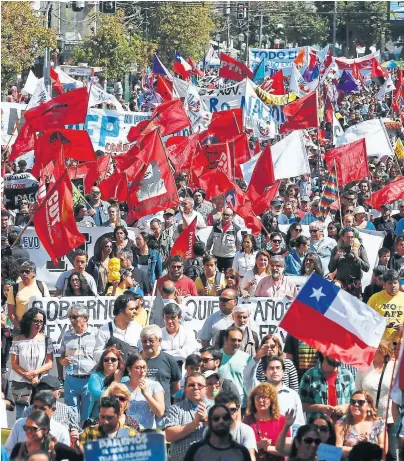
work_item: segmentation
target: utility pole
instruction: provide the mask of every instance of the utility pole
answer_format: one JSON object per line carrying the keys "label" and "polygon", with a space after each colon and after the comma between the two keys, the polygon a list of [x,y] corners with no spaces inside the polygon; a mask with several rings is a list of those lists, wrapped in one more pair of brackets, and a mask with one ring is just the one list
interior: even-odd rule
{"label": "utility pole", "polygon": [[263,47],[262,46],[262,37],[263,21],[263,14],[261,11],[260,15],[260,19],[259,32],[259,48]]}
{"label": "utility pole", "polygon": [[[51,94],[51,90],[50,67],[50,50],[47,46],[44,50],[44,60],[43,69],[44,83],[45,87],[49,94]],[[52,8],[52,2],[48,1],[46,6],[45,13],[45,27],[49,29],[49,16],[51,12]]]}
{"label": "utility pole", "polygon": [[334,4],[333,21],[333,56],[336,56],[336,41],[337,23],[337,2],[338,1],[334,0]]}

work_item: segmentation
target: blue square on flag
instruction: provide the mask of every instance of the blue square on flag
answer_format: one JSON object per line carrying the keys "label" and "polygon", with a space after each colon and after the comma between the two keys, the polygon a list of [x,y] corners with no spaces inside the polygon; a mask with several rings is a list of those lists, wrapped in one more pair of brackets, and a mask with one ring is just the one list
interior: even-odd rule
{"label": "blue square on flag", "polygon": [[324,314],[332,303],[340,290],[336,285],[324,279],[314,272],[304,286],[303,286],[296,299],[321,313]]}

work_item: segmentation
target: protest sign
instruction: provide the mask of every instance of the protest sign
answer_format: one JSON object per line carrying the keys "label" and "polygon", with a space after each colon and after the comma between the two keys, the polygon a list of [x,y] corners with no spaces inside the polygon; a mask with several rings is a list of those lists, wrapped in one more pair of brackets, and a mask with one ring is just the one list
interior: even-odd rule
{"label": "protest sign", "polygon": [[29,173],[25,172],[24,173],[6,174],[4,181],[4,185],[5,203],[9,209],[17,209],[19,204],[20,200],[25,199],[32,204],[36,202],[36,194],[38,190],[39,184],[36,178]]}
{"label": "protest sign", "polygon": [[317,453],[317,457],[318,461],[340,461],[342,456],[342,447],[338,447],[322,443],[319,446]]}
{"label": "protest sign", "polygon": [[297,58],[299,50],[305,48],[305,56],[308,57],[310,47],[297,47],[299,48],[281,49],[271,49],[249,48],[249,61],[252,65],[252,69],[255,70],[256,66],[264,59],[265,69],[265,75],[272,75],[281,69],[285,76],[290,76],[292,68],[293,61]]}
{"label": "protest sign", "polygon": [[[34,297],[30,299],[29,307],[36,307],[42,309],[46,315],[46,333],[52,340],[54,346],[55,354],[59,355],[60,346],[63,334],[71,325],[67,313],[69,308],[73,305],[79,305],[86,306],[89,312],[89,325],[98,328],[114,319],[113,308],[116,297],[106,296],[91,297],[78,296],[74,297],[56,297],[48,298]],[[248,301],[248,306],[250,313],[256,324],[259,337],[261,339],[268,334],[273,334],[276,330],[282,341],[286,339],[286,332],[277,328],[293,300],[276,298],[256,298],[251,297]],[[181,307],[183,312],[184,324],[188,331],[192,329],[197,339],[205,321],[211,314],[219,310],[219,297],[203,296],[193,297],[184,297]],[[145,296],[144,301],[144,308],[149,312],[153,302],[153,297]]]}
{"label": "protest sign", "polygon": [[164,433],[143,433],[133,437],[126,437],[121,435],[126,430],[120,429],[116,437],[110,438],[105,438],[88,442],[84,444],[84,459],[87,461],[120,461],[125,460],[148,461],[165,461],[167,458],[165,439]]}

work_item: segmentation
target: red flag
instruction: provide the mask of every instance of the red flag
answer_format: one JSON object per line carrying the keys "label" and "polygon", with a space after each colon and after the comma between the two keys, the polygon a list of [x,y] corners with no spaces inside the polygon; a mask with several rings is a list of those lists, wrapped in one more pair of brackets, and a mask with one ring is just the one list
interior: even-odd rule
{"label": "red flag", "polygon": [[42,244],[55,264],[57,263],[57,258],[63,257],[72,250],[85,243],[86,239],[83,234],[78,231],[76,222],[73,215],[73,207],[72,184],[66,171],[50,191],[47,194],[35,215],[34,223],[36,232]]}
{"label": "red flag", "polygon": [[305,47],[301,47],[303,48],[299,49],[297,56],[294,61],[295,64],[298,69],[300,69],[304,66],[306,59]]}
{"label": "red flag", "polygon": [[165,145],[166,149],[169,147],[179,144],[185,141],[189,137],[185,136],[172,136],[165,141]]}
{"label": "red flag", "polygon": [[144,135],[150,133],[155,127],[160,127],[160,136],[166,136],[178,132],[190,125],[190,122],[180,100],[176,99],[159,105],[153,112],[151,119],[145,123],[141,122],[137,126],[130,129],[128,135],[128,141],[131,142],[135,141],[140,135]]}
{"label": "red flag", "polygon": [[284,133],[290,131],[311,128],[316,128],[318,125],[317,93],[318,92],[312,92],[296,101],[290,103],[283,108],[283,112],[287,119],[285,123],[281,126],[280,133]]}
{"label": "red flag", "polygon": [[235,170],[235,178],[243,179],[242,171],[240,165],[250,160],[251,156],[248,140],[248,137],[246,133],[243,133],[229,140],[228,139],[228,143],[233,160],[234,158]]}
{"label": "red flag", "polygon": [[179,136],[175,138],[185,138],[176,144],[171,144],[169,147],[167,141],[166,145],[166,151],[167,155],[174,167],[177,172],[183,170],[191,170],[192,160],[196,153],[199,146],[199,133],[196,133],[188,137],[181,137]]}
{"label": "red flag", "polygon": [[207,170],[199,177],[197,179],[193,185],[198,188],[204,189],[206,192],[206,199],[210,200],[218,195],[224,195],[228,191],[234,188],[234,184],[231,182],[223,171]]}
{"label": "red flag", "polygon": [[282,70],[278,70],[272,77],[268,78],[265,79],[261,86],[262,89],[274,95],[282,95],[286,94],[285,92],[284,83],[284,79]]}
{"label": "red flag", "polygon": [[193,75],[197,75],[202,77],[204,76],[204,72],[197,67],[194,61],[190,58],[188,58],[188,63],[191,65],[192,69],[192,73]]}
{"label": "red flag", "polygon": [[268,189],[271,186],[275,183],[274,165],[273,164],[271,150],[269,143],[262,152],[254,168],[248,188],[246,193],[252,202],[259,199]]}
{"label": "red flag", "polygon": [[255,214],[259,215],[265,213],[270,207],[270,202],[275,199],[278,193],[281,181],[277,181],[275,184],[268,188],[265,193],[256,200],[252,200],[252,208]]}
{"label": "red flag", "polygon": [[371,79],[376,82],[380,85],[384,85],[383,84],[385,80],[388,76],[388,72],[384,69],[382,67],[379,62],[376,58],[373,58],[372,62]]}
{"label": "red flag", "polygon": [[219,170],[224,172],[229,178],[234,178],[234,159],[231,154],[228,143],[224,142],[225,143],[218,143],[205,146],[204,151],[205,155],[207,159],[208,163],[207,169]]}
{"label": "red flag", "polygon": [[127,178],[125,173],[120,173],[116,172],[108,178],[98,184],[98,186],[101,192],[101,196],[103,200],[108,201],[112,197],[117,198],[119,202],[125,202],[127,198],[128,190]]}
{"label": "red flag", "polygon": [[46,165],[51,161],[57,159],[61,150],[65,158],[72,158],[81,161],[95,161],[96,157],[91,140],[87,131],[84,130],[60,129],[49,129],[35,141],[35,162],[32,174],[35,176],[41,167],[41,165]]}
{"label": "red flag", "polygon": [[375,192],[373,192],[370,200],[367,200],[372,203],[373,208],[380,210],[383,205],[390,204],[397,200],[403,199],[404,183],[404,178],[400,178],[390,183],[381,189]]}
{"label": "red flag", "polygon": [[148,152],[148,159],[145,165],[132,183],[128,196],[128,203],[132,218],[138,218],[142,216],[177,206],[179,202],[176,185],[173,177],[161,139],[156,130],[148,138],[148,143],[144,147],[145,152]]}
{"label": "red flag", "polygon": [[10,162],[14,160],[25,153],[32,151],[34,149],[36,137],[35,130],[34,132],[26,121],[22,126],[12,147],[11,152],[9,159]]}
{"label": "red flag", "polygon": [[327,122],[333,123],[333,118],[334,108],[330,98],[328,94],[326,94],[325,106],[324,111],[324,121]]}
{"label": "red flag", "polygon": [[63,86],[60,80],[59,74],[51,67],[50,70],[50,76],[53,89],[57,94],[63,94],[64,92]]}
{"label": "red flag", "polygon": [[227,78],[238,82],[243,80],[247,77],[251,80],[253,80],[253,72],[243,63],[229,56],[224,53],[221,53],[220,58],[220,62],[219,77]]}
{"label": "red flag", "polygon": [[25,112],[24,116],[27,122],[34,131],[45,131],[50,128],[64,128],[64,125],[85,123],[89,96],[87,89],[83,87],[68,92],[58,96]]}
{"label": "red flag", "polygon": [[173,98],[173,81],[170,81],[168,78],[158,74],[157,77],[157,83],[154,89],[161,97],[162,98],[164,102],[171,101]]}
{"label": "red flag", "polygon": [[215,112],[212,115],[212,119],[207,131],[208,136],[211,143],[223,142],[240,134],[243,132],[243,121],[242,108],[228,110]]}
{"label": "red flag", "polygon": [[363,77],[358,65],[356,62],[354,62],[352,70],[352,76],[358,81],[360,81],[363,86],[366,87],[366,84]]}
{"label": "red flag", "polygon": [[360,140],[347,144],[341,146],[325,152],[325,160],[329,171],[333,170],[335,165],[337,170],[337,175],[338,185],[342,186],[353,181],[358,181],[365,177],[369,177],[370,176],[369,172],[365,138],[360,139]]}
{"label": "red flag", "polygon": [[97,165],[98,177],[103,179],[100,180],[104,180],[109,169],[111,161],[111,154],[107,154],[102,156],[97,159]]}
{"label": "red flag", "polygon": [[250,229],[253,235],[256,235],[260,233],[262,229],[262,224],[260,220],[256,216],[253,210],[251,201],[247,195],[241,189],[237,184],[233,184],[233,189],[229,190],[225,195],[225,201],[229,207],[233,209],[233,211],[243,218],[246,226]]}
{"label": "red flag", "polygon": [[196,231],[197,217],[195,217],[193,221],[186,227],[176,240],[172,248],[170,253],[170,257],[176,255],[180,255],[185,261],[194,257],[193,248],[195,242],[196,236]]}
{"label": "red flag", "polygon": [[259,140],[259,138],[258,138],[255,144],[253,155],[255,155],[259,153],[260,151],[261,153],[261,148]]}
{"label": "red flag", "polygon": [[95,182],[97,182],[99,178],[98,162],[92,161],[93,162],[88,162],[75,166],[68,168],[68,172],[70,179],[83,179],[84,193],[90,193],[91,188],[94,186]]}

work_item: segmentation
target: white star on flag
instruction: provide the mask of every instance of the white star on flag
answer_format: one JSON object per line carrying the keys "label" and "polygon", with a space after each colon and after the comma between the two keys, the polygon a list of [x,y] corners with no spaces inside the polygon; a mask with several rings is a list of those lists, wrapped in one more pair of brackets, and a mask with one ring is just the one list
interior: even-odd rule
{"label": "white star on flag", "polygon": [[317,289],[313,288],[313,292],[312,295],[309,296],[312,297],[316,298],[317,302],[319,302],[321,297],[325,297],[327,296],[323,293],[322,292],[322,287],[321,287]]}

